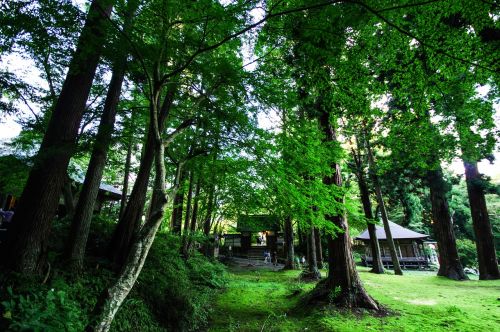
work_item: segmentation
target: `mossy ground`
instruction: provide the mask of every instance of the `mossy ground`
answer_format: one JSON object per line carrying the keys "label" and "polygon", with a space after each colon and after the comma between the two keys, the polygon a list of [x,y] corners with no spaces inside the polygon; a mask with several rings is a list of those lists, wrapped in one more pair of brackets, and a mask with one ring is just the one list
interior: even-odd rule
{"label": "mossy ground", "polygon": [[[301,296],[313,287],[314,283],[301,283],[297,277],[300,271],[265,271],[240,268],[231,269],[230,282],[226,290],[219,295],[210,325],[209,331],[398,331],[500,331],[500,281],[476,281],[456,282],[437,276],[433,273],[411,272],[401,277],[389,274],[376,275],[360,267],[359,272],[365,286],[370,294],[394,314],[384,317],[375,317],[367,313],[359,314],[340,312],[332,308],[316,308],[306,312],[297,306]],[[326,276],[326,271],[321,272]]]}

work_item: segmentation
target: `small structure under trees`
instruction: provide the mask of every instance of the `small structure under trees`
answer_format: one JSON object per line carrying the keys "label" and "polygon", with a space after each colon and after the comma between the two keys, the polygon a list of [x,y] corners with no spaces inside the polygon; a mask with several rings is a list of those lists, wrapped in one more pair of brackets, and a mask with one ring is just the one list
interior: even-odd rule
{"label": "small structure under trees", "polygon": [[[224,246],[227,251],[230,245],[232,253],[238,256],[261,259],[265,250],[271,253],[277,252],[279,258],[283,256],[283,239],[280,235],[280,225],[278,216],[268,215],[242,215],[238,217],[236,229],[238,233],[234,234],[228,234],[224,235],[225,241]],[[264,241],[259,244],[258,240],[259,233],[263,235]]]}
{"label": "small structure under trees", "polygon": [[[417,268],[428,267],[431,262],[432,264],[432,257],[426,254],[424,247],[427,242],[425,241],[429,236],[429,235],[418,233],[392,222],[389,222],[390,227],[395,243],[396,248],[400,263],[403,268]],[[380,245],[381,256],[384,266],[388,267],[392,266],[392,261],[387,243],[387,240],[384,228],[381,226],[376,225],[376,232]],[[358,236],[355,239],[363,242],[366,254],[362,255],[362,263],[367,266],[371,266],[373,259],[371,252],[370,242],[369,244],[370,236],[367,228]]]}

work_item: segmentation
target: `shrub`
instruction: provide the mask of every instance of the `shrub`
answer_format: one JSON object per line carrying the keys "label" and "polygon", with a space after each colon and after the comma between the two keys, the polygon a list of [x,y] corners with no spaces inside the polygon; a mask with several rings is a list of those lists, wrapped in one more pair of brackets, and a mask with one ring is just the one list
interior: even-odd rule
{"label": "shrub", "polygon": [[186,261],[180,255],[180,242],[178,237],[162,233],[152,246],[150,254],[136,286],[137,291],[144,300],[158,321],[169,330],[182,331],[197,331],[207,324],[211,308],[211,303],[217,289],[224,287],[227,281],[224,267],[219,263],[196,253]]}
{"label": "shrub", "polygon": [[[214,296],[218,290],[226,285],[227,280],[225,269],[222,264],[196,253],[187,261],[180,256],[180,238],[167,234],[158,234],[142,271],[134,287],[118,312],[112,324],[111,331],[198,331],[204,328],[208,321]],[[103,290],[113,282],[115,275],[106,265],[104,259],[101,264],[87,264],[87,268],[80,274],[65,270],[65,267],[54,264],[47,284],[40,284],[39,280],[30,279],[16,274],[5,278],[6,282],[0,288],[1,310],[0,317],[0,330],[17,331],[82,331],[88,322],[91,312]],[[108,223],[103,222],[101,227],[106,228]]]}
{"label": "shrub", "polygon": [[8,330],[13,331],[27,331],[81,331],[84,327],[79,304],[68,298],[66,291],[51,289],[47,291],[36,291],[26,295],[15,294],[12,290],[12,288],[8,288],[8,299],[2,302],[3,310],[3,317],[7,322]]}

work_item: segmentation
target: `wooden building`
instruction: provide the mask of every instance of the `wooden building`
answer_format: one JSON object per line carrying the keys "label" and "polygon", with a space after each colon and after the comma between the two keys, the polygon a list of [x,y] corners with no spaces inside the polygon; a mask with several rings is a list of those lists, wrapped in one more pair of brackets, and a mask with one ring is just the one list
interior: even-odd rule
{"label": "wooden building", "polygon": [[[425,248],[430,242],[426,241],[429,237],[429,235],[418,233],[389,221],[391,232],[399,259],[402,268],[419,268],[428,267],[431,262],[432,256],[426,254]],[[379,242],[383,265],[387,267],[392,267],[392,261],[385,232],[383,226],[376,225],[376,232]],[[371,250],[369,233],[367,229],[354,239],[362,242],[364,247],[364,255],[362,255],[362,263],[366,266],[371,266],[373,261]]]}
{"label": "wooden building", "polygon": [[283,254],[283,238],[280,232],[280,225],[278,217],[270,215],[242,215],[238,217],[236,231],[239,233],[227,234],[224,235],[224,250],[227,254],[231,246],[231,255],[253,259],[263,259],[265,250],[271,254],[277,253],[280,258]]}
{"label": "wooden building", "polygon": [[[94,207],[94,213],[100,213],[105,203],[114,202],[120,202],[122,195],[122,191],[110,185],[101,182],[96,200]],[[83,179],[79,178],[71,181],[71,196],[73,196],[73,204],[76,206],[77,201],[79,193],[83,185]],[[67,214],[66,202],[62,193],[59,200],[58,213],[59,218]]]}

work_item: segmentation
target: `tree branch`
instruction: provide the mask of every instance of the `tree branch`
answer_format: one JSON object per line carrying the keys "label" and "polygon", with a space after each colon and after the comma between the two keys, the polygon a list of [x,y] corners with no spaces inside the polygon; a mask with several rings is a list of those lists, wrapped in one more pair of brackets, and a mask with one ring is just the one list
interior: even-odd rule
{"label": "tree branch", "polygon": [[381,16],[380,12],[369,6],[363,2],[355,2],[351,2],[358,4],[367,10],[387,24],[395,29],[399,32],[412,38],[419,42],[422,45],[432,50],[438,54],[441,54],[447,57],[465,64],[472,65],[494,73],[499,71],[482,65],[478,63],[469,60],[463,59],[443,50],[444,49],[437,48],[429,44],[414,34],[400,27],[382,15]]}

